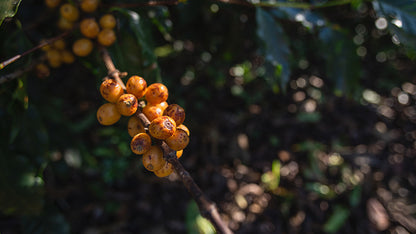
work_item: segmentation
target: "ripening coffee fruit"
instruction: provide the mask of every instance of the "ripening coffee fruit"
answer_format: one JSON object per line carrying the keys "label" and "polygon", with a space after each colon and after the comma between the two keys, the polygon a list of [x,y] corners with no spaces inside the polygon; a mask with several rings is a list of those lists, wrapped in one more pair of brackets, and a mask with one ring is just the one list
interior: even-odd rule
{"label": "ripening coffee fruit", "polygon": [[49,8],[54,8],[58,6],[60,4],[61,0],[46,0],[44,1],[46,6]]}
{"label": "ripening coffee fruit", "polygon": [[65,64],[70,64],[74,62],[75,60],[75,58],[73,54],[68,50],[65,49],[59,52],[61,52],[61,58],[62,62],[67,63]]}
{"label": "ripening coffee fruit", "polygon": [[123,88],[114,80],[112,79],[107,79],[103,81],[100,86],[100,92],[103,98],[108,101],[112,103],[114,103],[118,101],[119,97],[123,94],[124,94]]}
{"label": "ripening coffee fruit", "polygon": [[133,116],[129,118],[127,126],[128,126],[128,132],[131,137],[133,137],[138,134],[140,133],[144,133],[146,132],[144,126],[142,122],[138,117],[134,116]]}
{"label": "ripening coffee fruit", "polygon": [[61,57],[61,55],[59,51],[55,49],[51,49],[46,52],[46,56],[49,64],[52,68],[56,68],[60,66],[61,66],[62,62]]}
{"label": "ripening coffee fruit", "polygon": [[120,113],[119,113],[115,104],[113,103],[106,103],[99,107],[99,108],[97,111],[97,118],[100,124],[105,125],[111,125],[117,122],[121,117]]}
{"label": "ripening coffee fruit", "polygon": [[82,57],[89,55],[92,51],[93,47],[93,45],[92,41],[86,38],[82,38],[75,41],[72,47],[72,50],[75,55]]}
{"label": "ripening coffee fruit", "polygon": [[145,98],[148,103],[154,104],[158,104],[164,102],[168,99],[168,90],[166,86],[160,83],[154,83],[150,85],[149,85],[145,94]]}
{"label": "ripening coffee fruit", "polygon": [[121,115],[126,116],[130,116],[134,114],[137,110],[138,106],[138,101],[134,95],[130,94],[122,94],[118,99],[116,105],[117,103],[117,108]]}
{"label": "ripening coffee fruit", "polygon": [[188,135],[189,136],[190,136],[190,132],[188,128],[183,124],[182,124],[178,126],[177,125],[177,129],[181,129],[185,131]]}
{"label": "ripening coffee fruit", "polygon": [[132,138],[131,142],[130,147],[133,153],[138,154],[138,155],[146,153],[151,147],[151,140],[150,136],[146,133],[139,133]]}
{"label": "ripening coffee fruit", "polygon": [[61,50],[65,49],[66,44],[64,40],[63,39],[59,39],[53,42],[53,47],[56,49]]}
{"label": "ripening coffee fruit", "polygon": [[174,171],[173,166],[173,165],[167,162],[166,162],[164,166],[158,170],[154,171],[154,174],[159,177],[164,177],[168,176]]}
{"label": "ripening coffee fruit", "polygon": [[184,130],[180,129],[176,129],[172,136],[171,136],[165,140],[166,144],[173,150],[178,151],[183,150],[189,143],[189,137],[187,133]]}
{"label": "ripening coffee fruit", "polygon": [[66,19],[62,17],[60,17],[57,23],[58,28],[62,30],[69,30],[73,28],[74,24],[73,22],[69,21]]}
{"label": "ripening coffee fruit", "polygon": [[48,66],[47,65],[43,63],[40,63],[36,65],[35,68],[36,75],[37,77],[42,79],[48,77],[50,75],[50,71]]}
{"label": "ripening coffee fruit", "polygon": [[107,47],[113,44],[116,40],[116,35],[114,31],[114,30],[106,28],[102,30],[98,33],[97,39],[98,43],[102,45]]}
{"label": "ripening coffee fruit", "polygon": [[85,12],[90,13],[94,12],[97,8],[99,3],[99,0],[81,0],[80,5],[81,10]]}
{"label": "ripening coffee fruit", "polygon": [[177,104],[170,104],[164,111],[163,115],[168,116],[175,120],[177,126],[181,125],[184,122],[185,118],[185,111],[182,107]]}
{"label": "ripening coffee fruit", "polygon": [[180,151],[176,151],[176,155],[179,160],[180,156],[181,158],[183,154],[183,150],[178,150]]}
{"label": "ripening coffee fruit", "polygon": [[116,25],[116,20],[114,16],[110,14],[105,14],[99,19],[99,23],[102,28],[105,29],[103,28],[113,29]]}
{"label": "ripening coffee fruit", "polygon": [[146,81],[143,78],[136,75],[134,75],[129,78],[126,84],[126,89],[127,93],[133,94],[138,99],[142,98],[144,95],[146,91],[147,85]]}
{"label": "ripening coffee fruit", "polygon": [[73,22],[77,20],[79,17],[79,11],[76,7],[69,3],[64,3],[60,8],[60,12],[61,16],[69,21]]}
{"label": "ripening coffee fruit", "polygon": [[176,130],[176,125],[175,121],[171,118],[167,116],[160,116],[152,121],[149,126],[149,132],[151,136],[157,139],[165,140],[171,136],[173,135]]}
{"label": "ripening coffee fruit", "polygon": [[94,18],[84,18],[80,23],[80,30],[83,35],[88,38],[93,38],[97,37],[97,36],[100,31],[99,25],[98,24]]}
{"label": "ripening coffee fruit", "polygon": [[163,152],[160,146],[154,145],[150,147],[150,148],[145,154],[144,152],[142,159],[143,165],[147,170],[151,171],[155,171],[160,169],[164,166],[166,162],[163,157]]}
{"label": "ripening coffee fruit", "polygon": [[162,116],[163,112],[163,110],[159,104],[154,105],[148,104],[142,109],[142,113],[150,120],[148,121],[152,121],[158,117]]}

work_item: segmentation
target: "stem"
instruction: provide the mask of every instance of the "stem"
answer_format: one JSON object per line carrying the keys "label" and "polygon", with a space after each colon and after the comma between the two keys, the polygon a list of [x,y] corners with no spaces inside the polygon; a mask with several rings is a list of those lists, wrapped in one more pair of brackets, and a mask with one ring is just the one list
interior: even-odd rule
{"label": "stem", "polygon": [[224,3],[240,5],[252,7],[260,7],[275,8],[286,7],[290,8],[309,9],[314,9],[330,7],[341,5],[350,4],[354,0],[339,0],[329,1],[323,4],[313,4],[302,2],[275,2],[277,1],[269,2],[261,2],[255,3],[242,0],[212,0],[210,1],[216,2],[220,2]]}
{"label": "stem", "polygon": [[108,4],[104,6],[113,7],[117,7],[128,8],[139,7],[156,6],[175,5],[180,4],[178,3],[183,2],[185,1],[177,0],[166,0],[162,1],[152,1],[137,3],[118,3]]}
{"label": "stem", "polygon": [[[188,191],[196,202],[199,208],[201,215],[211,221],[211,222],[217,231],[217,233],[228,234],[232,234],[232,231],[228,227],[223,221],[220,216],[216,206],[214,202],[213,202],[206,196],[195,182],[189,173],[185,169],[179,161],[176,155],[176,151],[170,149],[166,143],[162,141],[161,145],[164,155],[166,161],[172,164],[176,173],[178,174]],[[101,54],[104,61],[106,67],[110,77],[110,73],[123,87],[125,87],[123,82],[121,79],[117,80],[117,77],[119,77],[120,73],[115,67],[113,62],[108,52],[105,48],[101,48]],[[136,113],[136,115],[142,122],[145,128],[149,127],[150,123],[149,119],[139,110]]]}
{"label": "stem", "polygon": [[47,40],[28,50],[20,54],[16,55],[11,58],[4,61],[0,63],[0,70],[2,69],[8,65],[16,61],[22,57],[31,53],[45,46],[50,44],[59,39],[67,35],[69,32],[67,31],[53,38]]}

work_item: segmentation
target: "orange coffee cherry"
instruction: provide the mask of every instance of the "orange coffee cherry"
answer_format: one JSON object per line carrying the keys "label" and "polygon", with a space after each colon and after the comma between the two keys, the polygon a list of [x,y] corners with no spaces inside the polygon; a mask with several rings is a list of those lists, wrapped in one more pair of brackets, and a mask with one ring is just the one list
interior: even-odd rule
{"label": "orange coffee cherry", "polygon": [[148,104],[142,109],[142,113],[150,120],[148,121],[152,121],[158,117],[162,116],[163,112],[163,109],[159,106],[161,105],[154,105]]}
{"label": "orange coffee cherry", "polygon": [[163,115],[168,116],[175,120],[177,126],[181,125],[184,122],[185,118],[185,111],[182,107],[177,104],[170,104],[165,110],[163,114]]}
{"label": "orange coffee cherry", "polygon": [[74,24],[73,22],[69,21],[66,19],[62,17],[60,17],[57,23],[58,28],[62,30],[69,30],[73,28]]}
{"label": "orange coffee cherry", "polygon": [[115,42],[116,38],[115,32],[111,29],[104,29],[98,33],[97,39],[99,43],[100,44],[107,47],[108,46],[112,45]]}
{"label": "orange coffee cherry", "polygon": [[68,50],[62,50],[61,53],[61,59],[64,63],[69,64],[73,63],[75,60],[75,58],[73,54]]}
{"label": "orange coffee cherry", "polygon": [[116,25],[116,20],[114,16],[110,14],[106,14],[102,16],[99,21],[100,26],[103,28],[113,29]]}
{"label": "orange coffee cherry", "polygon": [[100,86],[100,92],[103,98],[108,101],[113,103],[117,102],[119,98],[124,92],[121,86],[115,80],[111,79],[107,79],[103,81]]}
{"label": "orange coffee cherry", "polygon": [[47,7],[49,8],[53,8],[57,7],[60,3],[61,0],[46,0],[44,1]]}
{"label": "orange coffee cherry", "polygon": [[167,162],[166,162],[164,166],[158,170],[154,171],[154,174],[159,177],[164,177],[168,176],[174,171],[173,166],[173,165]]}
{"label": "orange coffee cherry", "polygon": [[136,135],[135,135],[131,141],[130,146],[131,149],[133,153],[138,154],[143,154],[148,151],[151,147],[151,140],[150,136],[146,133],[140,133]]}
{"label": "orange coffee cherry", "polygon": [[136,76],[131,76],[128,80],[126,84],[126,89],[127,93],[133,94],[138,99],[142,98],[144,95],[146,91],[147,85],[146,81],[141,77],[134,75]]}
{"label": "orange coffee cherry", "polygon": [[166,86],[160,83],[154,83],[149,86],[148,86],[147,90],[145,94],[145,98],[148,103],[154,104],[158,104],[167,100],[168,98],[168,90]]}
{"label": "orange coffee cherry", "polygon": [[98,24],[94,18],[86,18],[82,20],[80,24],[80,30],[83,35],[88,38],[93,38],[97,37],[97,36],[100,31],[99,25]]}
{"label": "orange coffee cherry", "polygon": [[178,159],[183,155],[183,150],[178,150],[180,151],[176,151],[176,155]]}
{"label": "orange coffee cherry", "polygon": [[128,126],[128,132],[131,137],[133,137],[138,134],[140,133],[144,133],[146,132],[142,122],[141,121],[138,117],[134,116],[133,116],[129,118],[127,126]]}
{"label": "orange coffee cherry", "polygon": [[138,102],[135,96],[131,94],[122,94],[118,99],[117,103],[117,107],[121,115],[128,116],[130,116],[134,114],[137,110],[138,106]]}
{"label": "orange coffee cherry", "polygon": [[175,121],[171,118],[167,116],[160,116],[152,121],[149,126],[149,133],[155,138],[159,139],[164,140],[168,138],[173,135],[176,130],[176,125]]}
{"label": "orange coffee cherry", "polygon": [[85,12],[90,13],[94,12],[97,8],[99,3],[99,0],[82,0],[80,4],[80,6],[81,10]]}
{"label": "orange coffee cherry", "polygon": [[82,38],[75,41],[72,47],[72,50],[75,55],[82,57],[89,55],[92,51],[93,49],[93,45],[92,41],[86,38]]}
{"label": "orange coffee cherry", "polygon": [[66,44],[64,40],[62,39],[58,39],[60,40],[56,40],[53,44],[53,47],[56,49],[61,50],[65,49]]}
{"label": "orange coffee cherry", "polygon": [[183,124],[182,124],[178,126],[177,125],[177,129],[181,129],[185,131],[188,135],[189,136],[190,136],[190,132],[188,128]]}
{"label": "orange coffee cherry", "polygon": [[51,67],[56,68],[60,66],[61,66],[62,62],[61,57],[61,55],[59,51],[55,49],[51,49],[46,52],[46,56],[49,64]]}
{"label": "orange coffee cherry", "polygon": [[105,125],[111,125],[115,123],[119,120],[121,116],[117,109],[116,105],[113,103],[106,103],[99,107],[99,108],[97,111],[97,118],[100,124]]}
{"label": "orange coffee cherry", "polygon": [[173,135],[165,140],[166,144],[173,150],[178,151],[183,150],[189,143],[189,137],[187,133],[183,130],[181,129],[177,129],[173,134]]}
{"label": "orange coffee cherry", "polygon": [[158,104],[158,106],[160,106],[163,111],[168,107],[168,103],[165,101]]}
{"label": "orange coffee cherry", "polygon": [[160,169],[164,166],[166,162],[163,157],[163,152],[160,146],[154,145],[150,147],[150,148],[147,152],[143,154],[143,158],[142,159],[143,165],[147,170],[151,171],[155,171]]}
{"label": "orange coffee cherry", "polygon": [[48,77],[50,75],[50,71],[48,66],[47,65],[43,63],[40,63],[36,65],[35,68],[36,75],[37,77],[42,79]]}
{"label": "orange coffee cherry", "polygon": [[76,21],[79,17],[79,12],[78,8],[77,8],[69,3],[64,3],[60,8],[60,12],[61,16],[67,20],[72,22]]}

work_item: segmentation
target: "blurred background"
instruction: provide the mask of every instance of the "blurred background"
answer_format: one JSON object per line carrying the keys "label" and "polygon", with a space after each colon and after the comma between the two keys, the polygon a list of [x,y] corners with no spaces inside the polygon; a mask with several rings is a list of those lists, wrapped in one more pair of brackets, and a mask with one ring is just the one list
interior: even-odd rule
{"label": "blurred background", "polygon": [[[102,0],[98,13],[112,12],[117,19],[117,42],[108,49],[117,68],[129,74],[143,76],[148,83],[161,82],[169,88],[169,103],[177,103],[186,109],[185,123],[191,131],[191,141],[180,160],[206,195],[216,203],[224,221],[237,233],[416,233],[416,71],[415,57],[416,12],[413,1],[360,1],[276,1],[212,0],[164,1],[158,6],[149,6],[149,1],[117,0]],[[0,233],[214,233],[212,227],[200,215],[196,205],[177,176],[158,178],[143,168],[140,157],[131,152],[126,116],[113,126],[100,126],[96,118],[97,108],[106,101],[99,94],[99,86],[107,71],[96,47],[90,56],[75,59],[74,63],[50,69],[49,76],[39,78],[37,70],[30,70],[0,85]],[[0,27],[0,61],[8,59],[62,33],[55,25],[59,16],[58,9],[48,9],[42,0],[22,0],[15,16],[4,19]],[[39,50],[0,70],[0,81],[6,75],[29,67],[44,54]],[[82,34],[76,29],[64,39],[68,46]],[[14,13],[16,1],[6,0],[0,6]]]}

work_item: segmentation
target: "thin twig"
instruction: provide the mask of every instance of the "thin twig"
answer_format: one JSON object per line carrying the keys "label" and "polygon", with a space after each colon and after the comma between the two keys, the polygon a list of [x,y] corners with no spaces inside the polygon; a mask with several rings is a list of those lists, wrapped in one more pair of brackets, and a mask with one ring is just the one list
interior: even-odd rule
{"label": "thin twig", "polygon": [[12,80],[17,78],[21,76],[27,72],[32,70],[38,63],[35,63],[35,62],[30,65],[21,69],[15,71],[11,73],[4,75],[0,77],[0,85],[4,83]]}
{"label": "thin twig", "polygon": [[117,83],[119,83],[121,87],[125,90],[126,88],[124,83],[121,79],[121,72],[118,70],[116,68],[113,62],[112,61],[111,57],[109,54],[108,50],[102,47],[100,50],[103,60],[108,71],[108,76],[115,79]]}
{"label": "thin twig", "polygon": [[177,0],[164,0],[162,1],[152,1],[136,3],[117,3],[105,4],[102,6],[107,7],[119,7],[128,8],[139,7],[158,6],[176,5],[180,3],[185,1]]}
{"label": "thin twig", "polygon": [[[218,233],[225,234],[229,234],[233,233],[224,222],[221,218],[216,206],[214,202],[213,202],[206,196],[195,182],[189,173],[185,169],[179,161],[176,155],[176,151],[170,149],[168,145],[162,141],[161,146],[164,153],[164,157],[167,162],[171,163],[174,168],[175,172],[178,174],[188,191],[196,202],[199,208],[201,215],[209,220],[213,225]],[[102,57],[109,74],[113,74],[113,78],[118,77],[120,72],[116,69],[112,60],[106,49],[102,47],[101,51]],[[146,116],[139,109],[136,113],[136,115],[142,122],[146,130],[150,124],[150,122]],[[124,83],[121,80],[117,82]]]}
{"label": "thin twig", "polygon": [[253,2],[242,0],[210,0],[213,2],[220,2],[230,4],[240,5],[250,7],[254,7],[275,8],[286,7],[290,8],[307,9],[311,10],[314,9],[330,7],[341,5],[350,4],[353,0],[337,0],[331,1],[321,4],[314,4],[303,2],[295,2],[291,1],[285,2],[276,1],[264,2]]}
{"label": "thin twig", "polygon": [[53,38],[47,40],[28,50],[20,54],[16,55],[11,58],[4,61],[0,63],[0,70],[7,66],[8,65],[16,61],[22,57],[31,53],[43,47],[52,43],[57,40],[62,38],[68,34],[70,32],[68,31],[65,32]]}

